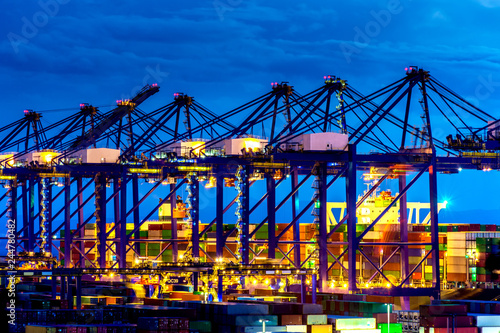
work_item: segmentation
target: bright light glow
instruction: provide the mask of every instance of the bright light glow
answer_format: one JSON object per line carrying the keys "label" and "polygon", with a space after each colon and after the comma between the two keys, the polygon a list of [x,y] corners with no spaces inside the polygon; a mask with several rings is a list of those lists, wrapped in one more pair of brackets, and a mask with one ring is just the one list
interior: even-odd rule
{"label": "bright light glow", "polygon": [[257,280],[255,278],[252,282],[253,285],[256,285],[257,284]]}
{"label": "bright light glow", "polygon": [[114,273],[110,273],[109,275],[110,277],[114,277]]}
{"label": "bright light glow", "polygon": [[243,147],[244,145],[245,150],[249,151],[249,149],[253,149],[251,150],[254,151],[257,149],[259,149],[259,151],[262,147],[261,139],[253,138],[246,138],[245,137]]}
{"label": "bright light glow", "polygon": [[216,177],[211,176],[208,181],[206,185],[205,183],[205,188],[212,188],[216,186]]}
{"label": "bright light glow", "polygon": [[461,166],[459,169],[458,167],[458,171],[461,172],[462,170]]}
{"label": "bright light glow", "polygon": [[265,282],[266,285],[269,285],[270,283],[269,279],[266,279]]}
{"label": "bright light glow", "polygon": [[388,282],[386,285],[387,288],[390,288],[391,286],[390,282],[389,284]]}
{"label": "bright light glow", "polygon": [[366,283],[365,286],[367,289],[369,287],[369,283]]}
{"label": "bright light glow", "polygon": [[185,257],[182,255],[183,254],[179,255],[179,259],[183,259]]}
{"label": "bright light glow", "polygon": [[201,141],[191,141],[187,142],[183,142],[182,146],[183,145],[189,146],[190,149],[192,149],[193,153],[197,156],[204,152],[205,148],[205,142]]}
{"label": "bright light glow", "polygon": [[13,156],[15,156],[12,154],[1,154],[0,157],[0,161],[8,160],[6,161],[8,165],[13,166],[14,162]]}
{"label": "bright light glow", "polygon": [[346,283],[342,286],[345,288],[347,288],[347,284]]}

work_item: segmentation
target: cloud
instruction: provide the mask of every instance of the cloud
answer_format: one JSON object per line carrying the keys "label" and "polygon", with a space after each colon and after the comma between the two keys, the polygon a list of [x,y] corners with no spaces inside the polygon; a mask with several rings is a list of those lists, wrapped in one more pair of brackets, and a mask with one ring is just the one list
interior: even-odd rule
{"label": "cloud", "polygon": [[493,8],[500,7],[500,1],[498,0],[478,0],[479,3],[485,7],[489,8]]}

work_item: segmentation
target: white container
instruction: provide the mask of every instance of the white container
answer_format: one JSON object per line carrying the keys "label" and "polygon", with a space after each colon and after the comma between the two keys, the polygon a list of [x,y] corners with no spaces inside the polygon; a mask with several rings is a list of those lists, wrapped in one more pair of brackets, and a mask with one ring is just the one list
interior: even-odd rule
{"label": "white container", "polygon": [[41,151],[29,152],[19,157],[19,161],[29,163],[33,162],[38,163],[42,165],[45,165],[51,163],[53,159],[57,157],[62,154],[55,151],[49,150],[43,150]]}
{"label": "white container", "polygon": [[358,330],[375,329],[376,327],[376,319],[374,318],[348,318],[344,319],[336,319],[335,327],[337,331],[340,330]]}
{"label": "white container", "polygon": [[86,149],[78,151],[70,155],[69,158],[75,159],[77,163],[115,163],[118,161],[120,154],[120,149],[102,148],[92,148],[90,149]]}
{"label": "white container", "polygon": [[465,240],[452,240],[448,239],[447,244],[447,248],[450,249],[465,249],[466,247],[466,245]]}
{"label": "white container", "polygon": [[172,144],[168,146],[166,150],[172,152],[176,153],[177,156],[187,157],[188,158],[192,157],[191,152],[196,156],[198,156],[205,151],[205,141],[202,139],[193,139],[188,141],[179,141]]}
{"label": "white container", "polygon": [[299,147],[306,151],[342,151],[346,149],[348,144],[348,135],[339,133],[329,132],[322,133],[316,133],[304,134],[297,137],[294,141],[298,141]]}
{"label": "white container", "polygon": [[307,325],[286,325],[286,331],[289,332],[306,333],[307,333]]}
{"label": "white container", "polygon": [[467,262],[466,264],[467,259],[464,257],[452,256],[448,256],[447,259],[447,265],[461,265],[466,266]]}
{"label": "white container", "polygon": [[450,273],[467,273],[467,271],[466,266],[462,265],[447,265],[447,272]]}
{"label": "white container", "polygon": [[464,248],[460,249],[450,248],[452,249],[448,248],[447,252],[448,256],[449,257],[454,257],[452,256],[459,257],[465,257],[466,253],[466,249]]}
{"label": "white container", "polygon": [[466,239],[466,233],[456,232],[447,232],[447,239],[450,240],[461,240],[465,241]]}
{"label": "white container", "polygon": [[494,328],[497,330],[494,332],[500,332],[500,328],[494,326],[500,326],[499,317],[498,315],[477,315],[476,320],[476,326],[479,327],[488,328],[487,331],[491,331],[488,329],[492,329]]}
{"label": "white container", "polygon": [[264,151],[266,145],[267,145],[268,141],[267,139],[263,139],[251,137],[241,138],[230,139],[224,140],[224,149],[226,155],[243,155],[243,148],[246,153],[259,153]]}

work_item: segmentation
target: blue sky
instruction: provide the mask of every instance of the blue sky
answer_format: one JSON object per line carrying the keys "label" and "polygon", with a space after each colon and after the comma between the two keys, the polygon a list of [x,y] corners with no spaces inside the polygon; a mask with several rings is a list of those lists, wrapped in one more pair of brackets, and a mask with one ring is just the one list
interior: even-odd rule
{"label": "blue sky", "polygon": [[[181,2],[141,1],[104,1],[42,0],[27,2],[4,2],[0,29],[0,85],[4,123],[9,123],[20,118],[24,109],[45,110],[74,108],[76,113],[79,103],[88,102],[98,106],[112,105],[116,99],[129,97],[144,83],[159,83],[161,91],[142,106],[142,110],[153,110],[171,102],[173,92],[185,92],[216,113],[223,113],[269,91],[271,81],[289,81],[302,95],[322,85],[323,74],[334,74],[345,79],[363,93],[372,92],[402,77],[406,65],[418,65],[430,71],[433,76],[473,103],[496,117],[500,117],[500,55],[498,43],[500,0],[461,1],[457,2],[404,0],[398,1],[268,1],[226,0]],[[465,222],[477,217],[478,211],[490,222],[499,222],[500,204],[496,193],[500,184],[498,171],[488,173],[476,172],[440,176],[439,196],[453,203],[443,215],[444,222]],[[43,121],[50,123],[69,112],[46,112]],[[420,199],[417,193],[414,200],[426,200],[427,196]]]}

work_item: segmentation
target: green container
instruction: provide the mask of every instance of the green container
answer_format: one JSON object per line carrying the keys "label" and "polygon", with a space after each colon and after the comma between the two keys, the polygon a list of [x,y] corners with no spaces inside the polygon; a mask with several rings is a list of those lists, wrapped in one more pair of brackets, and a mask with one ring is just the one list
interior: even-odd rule
{"label": "green container", "polygon": [[430,225],[426,225],[425,228],[425,232],[431,232],[431,226]]}
{"label": "green container", "polygon": [[[347,231],[347,227],[345,223],[340,226],[338,228],[336,232],[345,232]],[[336,226],[331,225],[330,227],[330,231],[331,230]]]}
{"label": "green container", "polygon": [[458,232],[458,225],[454,225],[453,228],[453,232]]}
{"label": "green container", "polygon": [[439,251],[447,251],[447,245],[445,244],[439,244]]}
{"label": "green container", "polygon": [[389,323],[391,324],[385,323],[379,323],[377,326],[377,328],[381,330],[381,333],[402,333],[402,323]]}
{"label": "green container", "polygon": [[62,239],[65,235],[65,230],[60,230],[60,236]]}
{"label": "green container", "polygon": [[486,270],[486,268],[482,267],[477,267],[476,269],[476,273],[479,274],[490,274],[490,271]]}
{"label": "green container", "polygon": [[160,252],[160,250],[158,249],[148,249],[148,256],[158,256]]}
{"label": "green container", "polygon": [[496,231],[500,231],[500,225],[497,225],[496,227]]}
{"label": "green container", "polygon": [[432,250],[432,245],[425,245],[425,250],[428,251]]}
{"label": "green container", "polygon": [[144,237],[147,238],[148,236],[148,231],[139,231],[139,235],[140,237]]}
{"label": "green container", "polygon": [[439,232],[447,232],[447,226],[439,226],[438,229],[439,227]]}
{"label": "green container", "polygon": [[366,230],[367,226],[368,225],[360,224],[356,224],[356,231],[358,232],[362,232]]}
{"label": "green container", "polygon": [[162,235],[163,239],[171,239],[172,237],[172,231],[170,230],[162,230]]}
{"label": "green container", "polygon": [[192,331],[203,333],[212,332],[211,322],[209,321],[190,321],[189,324],[189,330]]}
{"label": "green container", "polygon": [[401,272],[399,271],[395,271],[383,270],[384,275],[389,276],[387,275],[391,275],[398,279],[401,277]]}
{"label": "green container", "polygon": [[486,231],[486,225],[481,224],[480,226],[480,230],[482,231]]}
{"label": "green container", "polygon": [[364,302],[365,306],[368,310],[367,312],[365,309],[364,313],[387,313],[389,306],[389,312],[391,312],[392,314],[393,308],[393,304],[378,303],[372,302]]}
{"label": "green container", "polygon": [[486,243],[486,238],[483,238],[479,237],[477,238],[476,239],[476,245],[485,245]]}
{"label": "green container", "polygon": [[428,281],[431,281],[432,279],[432,273],[425,273],[424,275],[424,279]]}
{"label": "green container", "polygon": [[150,250],[159,250],[160,248],[160,244],[158,243],[148,243],[147,247],[149,251]]}
{"label": "green container", "polygon": [[171,254],[167,254],[163,253],[161,258],[163,262],[173,262],[173,255]]}
{"label": "green container", "polygon": [[264,239],[269,239],[269,236],[267,232],[263,233],[259,231],[255,235],[255,239],[263,240]]}

